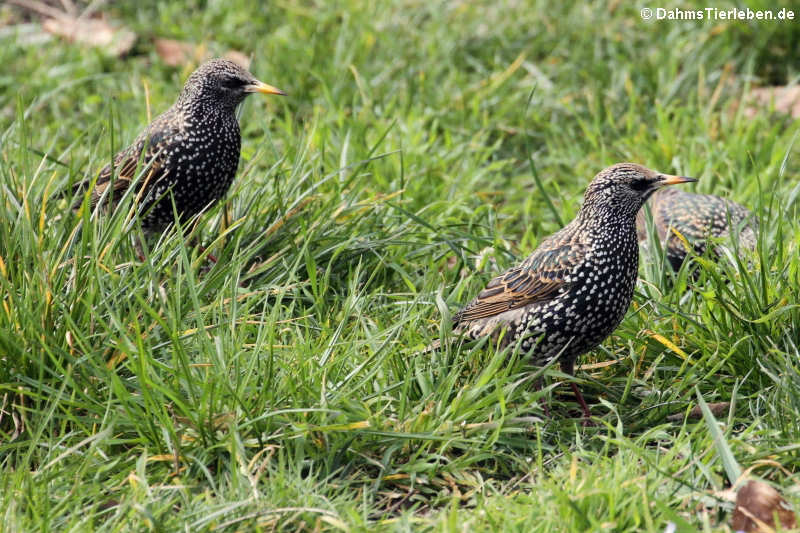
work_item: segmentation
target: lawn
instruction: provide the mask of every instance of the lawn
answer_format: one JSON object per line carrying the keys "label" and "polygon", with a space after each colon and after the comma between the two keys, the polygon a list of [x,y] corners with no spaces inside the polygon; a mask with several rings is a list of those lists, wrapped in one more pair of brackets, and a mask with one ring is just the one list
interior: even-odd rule
{"label": "lawn", "polygon": [[[771,483],[796,507],[800,504],[800,244],[798,124],[769,102],[754,106],[749,95],[759,86],[796,84],[800,73],[798,21],[642,21],[639,5],[612,3],[362,1],[156,1],[101,4],[105,17],[138,35],[125,56],[42,33],[30,10],[0,5],[0,528],[9,531],[668,531],[732,531],[733,485],[742,474]],[[449,316],[476,294],[495,273],[513,264],[577,213],[585,186],[600,169],[622,160],[700,179],[689,190],[725,196],[750,207],[761,219],[756,252],[696,258],[697,273],[668,271],[659,247],[643,248],[636,296],[622,324],[600,347],[580,359],[576,377],[596,417],[596,426],[583,428],[565,375],[555,366],[536,370],[516,351],[465,343],[426,356],[416,353],[449,329]],[[225,200],[180,232],[144,237],[126,202],[106,217],[72,213],[72,184],[93,176],[156,115],[168,107],[201,58],[233,51],[252,57],[251,72],[290,94],[286,97],[251,96],[240,109],[243,141],[238,177]],[[192,45],[178,66],[168,66],[153,44],[164,37]],[[141,239],[148,259],[139,260],[135,240]],[[782,8],[751,1],[752,9]],[[715,411],[694,417],[706,403]]]}

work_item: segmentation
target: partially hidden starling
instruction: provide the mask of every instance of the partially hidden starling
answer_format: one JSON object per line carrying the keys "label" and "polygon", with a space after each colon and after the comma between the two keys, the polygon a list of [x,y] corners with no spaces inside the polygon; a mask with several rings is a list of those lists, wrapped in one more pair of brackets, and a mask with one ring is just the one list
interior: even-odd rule
{"label": "partially hidden starling", "polygon": [[[697,180],[691,178],[662,174],[637,164],[621,163],[607,168],[596,175],[585,192],[583,204],[578,214],[568,225],[544,240],[528,258],[494,278],[478,296],[454,316],[454,333],[474,340],[489,335],[496,341],[501,334],[501,346],[520,344],[521,351],[526,354],[534,365],[544,365],[556,357],[565,373],[572,375],[577,357],[600,344],[620,323],[631,302],[638,271],[638,245],[635,221],[637,213],[648,197],[659,187]],[[588,422],[590,412],[577,386],[572,382],[572,388]],[[439,343],[434,343],[429,349],[436,349]]]}
{"label": "partially hidden starling", "polygon": [[[114,204],[131,187],[138,170],[145,174],[138,180],[135,191],[142,228],[151,231],[159,230],[174,221],[173,201],[180,220],[185,220],[202,211],[224,196],[234,179],[240,157],[241,137],[235,110],[249,93],[285,94],[280,90],[256,79],[250,72],[230,60],[216,59],[204,63],[190,75],[176,102],[148,126],[129,147],[116,154],[112,163],[102,169],[91,192],[90,205],[93,209],[101,200]],[[87,187],[85,181],[75,188]]]}
{"label": "partially hidden starling", "polygon": [[[687,252],[684,242],[675,232],[684,237],[698,255],[702,255],[706,249],[709,237],[718,238],[726,238],[733,232],[738,238],[738,245],[742,248],[752,250],[756,247],[758,220],[747,208],[725,198],[713,195],[691,193],[675,189],[664,189],[654,194],[648,202],[657,234],[665,249],[666,256],[674,270],[679,270],[685,259]],[[637,215],[637,231],[640,242],[647,239],[645,211],[641,210]]]}

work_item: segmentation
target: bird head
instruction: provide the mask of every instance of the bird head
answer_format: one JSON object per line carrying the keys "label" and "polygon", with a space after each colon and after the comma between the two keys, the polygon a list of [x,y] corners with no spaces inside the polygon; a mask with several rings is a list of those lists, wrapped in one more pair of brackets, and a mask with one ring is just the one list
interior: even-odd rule
{"label": "bird head", "polygon": [[596,175],[588,187],[584,196],[584,205],[581,209],[611,209],[624,215],[633,217],[645,202],[655,191],[664,186],[698,181],[694,178],[665,174],[634,163],[619,163],[606,168]]}
{"label": "bird head", "polygon": [[249,94],[254,93],[286,95],[283,91],[256,79],[248,70],[229,60],[223,59],[214,59],[204,63],[193,72],[187,81],[179,97],[179,101],[205,102],[235,109]]}

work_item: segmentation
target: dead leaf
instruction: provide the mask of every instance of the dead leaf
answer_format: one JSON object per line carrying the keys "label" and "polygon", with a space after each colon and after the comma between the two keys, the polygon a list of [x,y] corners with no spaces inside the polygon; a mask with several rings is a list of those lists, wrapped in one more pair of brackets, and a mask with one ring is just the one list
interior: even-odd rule
{"label": "dead leaf", "polygon": [[757,114],[761,109],[771,109],[774,101],[774,110],[778,112],[788,114],[795,118],[800,118],[800,86],[776,86],[772,87],[765,87],[752,89],[749,94],[748,105],[745,109],[745,116],[751,118]]}
{"label": "dead leaf", "polygon": [[160,58],[166,65],[174,67],[184,65],[190,62],[202,60],[204,53],[196,44],[170,39],[156,39],[154,42],[156,52]]}
{"label": "dead leaf", "polygon": [[18,6],[24,9],[24,20],[41,20],[41,27],[46,32],[76,43],[102,48],[110,54],[118,57],[126,54],[131,50],[136,40],[136,34],[131,30],[116,23],[111,23],[101,15],[97,13],[98,3],[92,3],[80,13],[75,4],[67,0],[62,0],[59,5],[51,5],[47,1],[35,0],[8,0],[10,4]]}
{"label": "dead leaf", "polygon": [[[682,421],[685,415],[688,419],[702,419],[702,411],[699,405],[692,408],[689,412],[687,416],[683,412],[674,414],[667,416],[667,421]],[[708,406],[715,417],[718,417],[725,414],[730,406],[730,402],[718,402],[714,403],[709,403]]]}
{"label": "dead leaf", "polygon": [[237,64],[245,69],[249,69],[250,63],[251,62],[250,57],[239,51],[235,50],[230,50],[224,54],[224,58],[229,60]]}
{"label": "dead leaf", "polygon": [[790,506],[777,490],[763,482],[755,480],[749,480],[738,492],[732,520],[732,527],[735,531],[756,532],[762,533],[773,532],[776,525],[774,517],[777,516],[781,529],[788,529],[795,528],[797,524],[796,517]]}
{"label": "dead leaf", "polygon": [[[194,43],[170,39],[165,39],[159,38],[154,41],[156,52],[159,57],[166,65],[174,67],[182,66],[192,63],[199,63],[211,57],[205,45],[199,45]],[[246,69],[250,67],[250,58],[242,52],[235,50],[231,50],[225,53],[223,57],[230,60]]]}
{"label": "dead leaf", "polygon": [[48,18],[43,21],[42,26],[45,31],[76,43],[102,48],[112,55],[119,57],[130,51],[134,44],[136,39],[135,33],[128,29],[120,26],[116,26],[101,18],[86,18],[74,17],[64,14],[53,18]]}

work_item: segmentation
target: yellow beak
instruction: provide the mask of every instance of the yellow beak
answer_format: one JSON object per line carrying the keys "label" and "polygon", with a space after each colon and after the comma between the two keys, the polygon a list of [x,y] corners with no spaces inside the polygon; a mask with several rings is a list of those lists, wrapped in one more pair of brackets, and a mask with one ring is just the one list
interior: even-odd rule
{"label": "yellow beak", "polygon": [[658,187],[677,184],[690,182],[694,182],[699,181],[695,178],[680,176],[673,175],[659,174],[658,180],[656,184]]}
{"label": "yellow beak", "polygon": [[275,87],[259,81],[254,82],[256,83],[244,87],[245,92],[253,93],[258,92],[258,93],[267,94],[286,95],[285,92]]}

